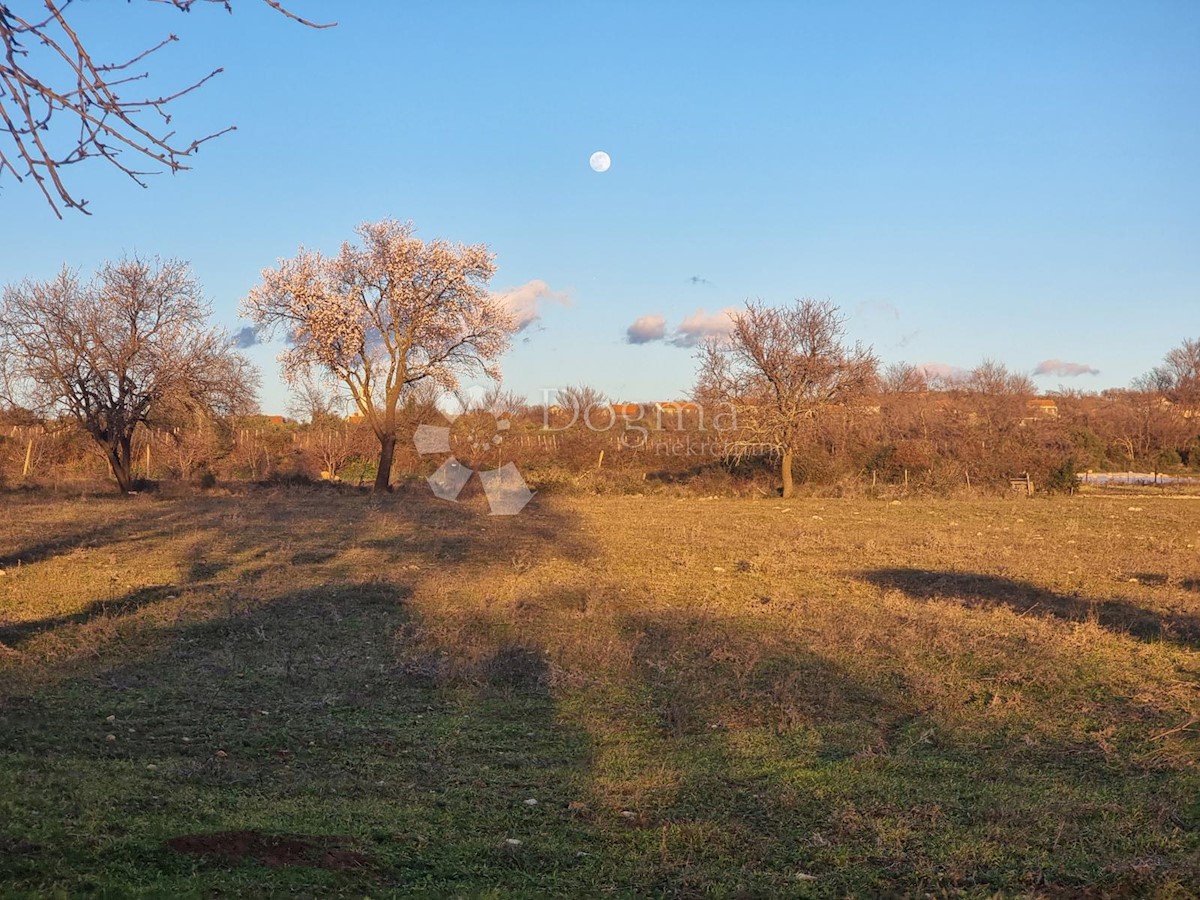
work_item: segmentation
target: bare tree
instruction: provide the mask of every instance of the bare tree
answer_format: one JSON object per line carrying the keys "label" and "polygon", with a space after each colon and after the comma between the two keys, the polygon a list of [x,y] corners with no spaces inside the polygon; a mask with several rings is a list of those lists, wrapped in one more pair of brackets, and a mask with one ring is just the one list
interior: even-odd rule
{"label": "bare tree", "polygon": [[293,346],[281,355],[285,378],[293,383],[315,368],[328,372],[346,384],[355,403],[381,444],[375,491],[389,490],[401,403],[416,386],[430,382],[449,392],[457,388],[461,376],[476,373],[498,378],[497,358],[507,349],[515,322],[485,287],[495,268],[493,255],[485,245],[454,245],[442,240],[420,241],[411,225],[389,220],[357,228],[362,245],[344,244],[338,256],[329,258],[301,249],[297,256],[263,272],[262,281],[243,302],[243,314],[265,329],[283,328],[289,333]]}
{"label": "bare tree", "polygon": [[499,418],[515,419],[528,411],[528,403],[526,399],[514,391],[505,387],[498,383],[487,388],[479,404]]}
{"label": "bare tree", "polygon": [[[173,173],[189,167],[185,163],[205,142],[234,129],[230,127],[189,141],[179,138],[171,125],[170,105],[220,73],[220,67],[190,83],[166,93],[131,94],[132,85],[150,76],[141,66],[149,57],[180,39],[172,33],[153,46],[139,48],[123,60],[99,61],[92,56],[89,39],[72,26],[68,12],[73,0],[5,0],[0,3],[0,129],[10,140],[0,148],[0,176],[7,170],[19,181],[30,176],[60,219],[59,204],[86,213],[87,201],[75,198],[63,179],[64,168],[94,158],[103,159],[145,188],[146,165],[163,167]],[[197,5],[214,4],[232,13],[233,0],[146,0],[168,5],[186,13]],[[281,0],[263,0],[266,4],[293,20],[314,28],[329,27],[306,20],[287,9]]]}
{"label": "bare tree", "polygon": [[877,360],[872,351],[859,344],[847,348],[843,343],[844,319],[834,304],[804,298],[783,309],[752,301],[736,316],[733,330],[727,339],[710,340],[701,346],[699,377],[695,395],[702,403],[730,403],[737,414],[737,428],[749,441],[774,447],[780,455],[783,497],[792,497],[794,451],[811,437],[813,421],[826,407],[851,401],[867,392],[876,381]]}
{"label": "bare tree", "polygon": [[331,426],[342,422],[346,405],[346,398],[339,389],[341,385],[338,381],[321,372],[308,371],[299,376],[293,385],[288,411],[294,418],[315,427]]}
{"label": "bare tree", "polygon": [[904,362],[897,362],[887,366],[880,380],[880,388],[882,392],[890,394],[911,394],[929,391],[929,378],[925,371],[914,365]]}
{"label": "bare tree", "polygon": [[140,424],[167,428],[192,422],[199,415],[221,416],[243,411],[253,406],[258,377],[246,360],[234,351],[227,332],[207,325],[210,310],[186,263],[177,260],[147,261],[135,258],[105,265],[87,284],[67,268],[49,282],[26,281],[6,287],[0,305],[0,355],[8,359],[9,377],[17,397],[46,417],[64,416],[77,422],[102,449],[122,492],[132,489],[131,448],[134,432]]}
{"label": "bare tree", "polygon": [[1027,402],[1036,395],[1036,388],[1029,376],[1022,373],[1010,371],[1004,364],[992,359],[985,359],[960,379],[955,388],[964,395],[964,401],[975,413],[977,423],[982,427],[986,441],[994,448],[1002,432],[1018,427],[1027,413]]}
{"label": "bare tree", "polygon": [[309,433],[307,447],[320,465],[322,474],[328,473],[328,477],[336,480],[344,467],[353,459],[369,452],[370,435],[359,425],[330,423],[314,429]]}
{"label": "bare tree", "polygon": [[1200,339],[1185,339],[1180,346],[1167,353],[1162,364],[1134,381],[1134,390],[1158,393],[1191,415],[1200,414]]}
{"label": "bare tree", "polygon": [[607,412],[610,405],[608,397],[601,391],[588,385],[581,384],[564,387],[555,392],[554,405],[571,414],[572,425],[577,420],[582,420],[586,423],[590,421],[593,415],[600,411]]}
{"label": "bare tree", "polygon": [[959,386],[969,392],[991,396],[1008,396],[1026,398],[1033,396],[1036,392],[1035,384],[1027,375],[1010,371],[1004,364],[992,359],[985,359],[962,379]]}

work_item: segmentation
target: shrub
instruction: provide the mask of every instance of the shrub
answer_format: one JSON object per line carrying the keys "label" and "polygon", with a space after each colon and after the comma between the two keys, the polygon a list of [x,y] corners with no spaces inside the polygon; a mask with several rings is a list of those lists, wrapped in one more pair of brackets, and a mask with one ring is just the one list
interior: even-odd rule
{"label": "shrub", "polygon": [[1181,458],[1177,451],[1170,448],[1161,450],[1155,457],[1154,462],[1156,469],[1160,471],[1172,469],[1181,466],[1182,462]]}
{"label": "shrub", "polygon": [[1077,459],[1073,456],[1069,456],[1057,467],[1051,470],[1046,480],[1046,490],[1053,493],[1073,493],[1078,484],[1079,469]]}

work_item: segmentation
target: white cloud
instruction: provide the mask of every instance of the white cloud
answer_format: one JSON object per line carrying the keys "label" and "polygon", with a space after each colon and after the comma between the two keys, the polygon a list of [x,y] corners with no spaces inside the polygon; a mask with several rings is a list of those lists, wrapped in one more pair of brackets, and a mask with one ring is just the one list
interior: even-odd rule
{"label": "white cloud", "polygon": [[1039,376],[1051,375],[1061,377],[1075,377],[1083,375],[1096,375],[1100,374],[1098,370],[1086,364],[1062,361],[1055,359],[1041,361],[1034,370],[1034,375]]}
{"label": "white cloud", "polygon": [[683,319],[675,329],[669,329],[665,318],[657,314],[644,315],[636,319],[627,329],[627,343],[642,344],[658,341],[665,341],[675,346],[689,348],[694,347],[706,340],[714,338],[721,340],[728,338],[733,329],[738,308],[729,307],[709,315],[702,307]]}
{"label": "white cloud", "polygon": [[555,291],[544,281],[535,279],[517,287],[501,291],[493,292],[492,296],[510,313],[516,323],[518,332],[523,331],[540,317],[540,305],[548,301],[564,306],[571,306],[571,299],[568,293]]}
{"label": "white cloud", "polygon": [[712,338],[723,340],[731,334],[738,311],[735,307],[729,307],[709,315],[702,307],[684,319],[676,329],[670,340],[672,344],[682,347],[694,347],[703,341]]}
{"label": "white cloud", "polygon": [[627,342],[631,344],[641,344],[664,339],[666,332],[666,321],[663,316],[655,314],[640,316],[627,328]]}

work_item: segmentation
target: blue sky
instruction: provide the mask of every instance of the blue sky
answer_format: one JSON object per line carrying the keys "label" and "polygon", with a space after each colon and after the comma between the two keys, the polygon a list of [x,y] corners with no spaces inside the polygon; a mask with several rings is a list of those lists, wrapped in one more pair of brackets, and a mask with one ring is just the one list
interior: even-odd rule
{"label": "blue sky", "polygon": [[[174,31],[182,39],[155,59],[153,86],[164,89],[223,65],[225,73],[175,107],[175,126],[191,137],[234,123],[239,131],[204,147],[190,173],[157,177],[146,191],[97,166],[70,173],[94,214],[58,221],[30,187],[0,180],[0,282],[51,275],[64,262],[87,270],[126,251],[189,258],[223,324],[237,329],[237,305],[262,269],[301,246],[334,250],[359,222],[389,217],[415,221],[420,236],[489,243],[498,256],[497,290],[541,281],[570,304],[547,298],[504,362],[506,384],[531,398],[563,384],[587,382],[624,401],[682,396],[693,384],[694,358],[674,329],[751,297],[780,303],[804,296],[833,300],[849,315],[849,334],[873,345],[882,359],[969,367],[990,356],[1026,373],[1047,359],[1070,362],[1100,374],[1038,377],[1042,389],[1123,386],[1200,328],[1200,9],[1196,2],[912,3],[487,3],[295,0],[294,10],[340,23],[322,32],[301,28],[251,0],[238,0],[232,17],[213,7],[184,15],[150,4],[94,1],[74,7],[76,24],[116,57]],[[286,406],[271,345],[250,351],[264,371],[263,408],[273,412]],[[625,331],[639,316],[663,316],[668,340],[630,344]],[[612,155],[611,171],[592,173],[587,157],[599,148]]]}

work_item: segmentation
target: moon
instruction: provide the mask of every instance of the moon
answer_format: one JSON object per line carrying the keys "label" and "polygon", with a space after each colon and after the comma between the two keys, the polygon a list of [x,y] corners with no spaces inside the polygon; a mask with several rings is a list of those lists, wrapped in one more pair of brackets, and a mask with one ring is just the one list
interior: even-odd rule
{"label": "moon", "polygon": [[589,165],[596,173],[604,173],[611,167],[611,160],[607,152],[601,151],[596,151],[589,157]]}

